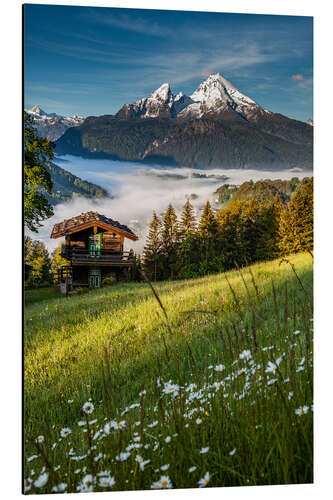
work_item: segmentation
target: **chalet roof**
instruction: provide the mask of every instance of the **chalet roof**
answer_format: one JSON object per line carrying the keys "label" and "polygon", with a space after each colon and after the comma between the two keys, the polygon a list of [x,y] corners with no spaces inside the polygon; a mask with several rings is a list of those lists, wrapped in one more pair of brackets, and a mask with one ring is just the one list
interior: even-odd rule
{"label": "chalet roof", "polygon": [[80,215],[63,221],[54,225],[53,230],[52,228],[51,238],[57,238],[76,231],[81,226],[85,226],[90,227],[95,221],[99,226],[105,225],[110,226],[124,233],[127,233],[127,237],[134,240],[138,239],[134,233],[128,226],[120,224],[118,221],[114,220],[96,212],[90,211],[85,213],[81,213]]}

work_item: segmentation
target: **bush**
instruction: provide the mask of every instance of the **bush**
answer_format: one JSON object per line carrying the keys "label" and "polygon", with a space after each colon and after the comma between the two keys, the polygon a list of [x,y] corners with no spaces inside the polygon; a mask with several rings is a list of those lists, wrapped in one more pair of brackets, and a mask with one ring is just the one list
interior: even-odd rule
{"label": "bush", "polygon": [[105,277],[102,281],[102,286],[111,286],[116,284],[116,281],[114,277],[110,276],[109,277]]}

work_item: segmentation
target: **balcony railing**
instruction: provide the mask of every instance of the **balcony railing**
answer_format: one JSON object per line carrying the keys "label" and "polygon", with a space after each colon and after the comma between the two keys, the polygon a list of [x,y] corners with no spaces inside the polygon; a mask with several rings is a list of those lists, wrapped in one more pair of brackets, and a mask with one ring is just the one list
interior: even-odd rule
{"label": "balcony railing", "polygon": [[82,248],[68,247],[64,244],[61,252],[61,256],[71,261],[72,265],[81,265],[112,266],[130,266],[134,264],[135,258],[134,253],[131,251],[117,253],[111,250],[102,249],[93,251]]}

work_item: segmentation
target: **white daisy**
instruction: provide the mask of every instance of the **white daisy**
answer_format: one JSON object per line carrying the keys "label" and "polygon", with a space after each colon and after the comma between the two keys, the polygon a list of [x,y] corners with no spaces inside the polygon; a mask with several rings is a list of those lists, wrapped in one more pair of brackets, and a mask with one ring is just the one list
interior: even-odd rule
{"label": "white daisy", "polygon": [[196,466],[193,466],[189,468],[189,472],[191,473],[195,471],[197,468]]}
{"label": "white daisy", "polygon": [[61,429],[60,433],[61,437],[65,438],[66,437],[72,432],[70,428],[65,428]]}
{"label": "white daisy", "polygon": [[116,460],[119,461],[126,461],[131,454],[130,452],[121,452],[120,454],[116,456]]}
{"label": "white daisy", "polygon": [[82,408],[83,412],[87,414],[91,414],[94,410],[94,406],[93,403],[88,401],[88,402],[85,403]]}
{"label": "white daisy", "polygon": [[307,406],[301,406],[301,407],[295,410],[296,415],[301,416],[307,413],[308,413],[309,407]]}
{"label": "white daisy", "polygon": [[99,486],[102,487],[106,488],[110,488],[114,486],[116,481],[115,482],[115,478],[109,475],[105,477],[100,477],[99,480]]}
{"label": "white daisy", "polygon": [[171,384],[171,382],[167,382],[164,386],[163,392],[166,394],[173,394],[174,396],[178,395],[179,391],[179,385],[175,384]]}
{"label": "white daisy", "polygon": [[204,454],[208,452],[209,451],[209,447],[204,447],[200,450],[200,454]]}
{"label": "white daisy", "polygon": [[220,365],[215,366],[214,370],[217,372],[222,372],[225,368],[226,367],[222,364],[218,364]]}
{"label": "white daisy", "polygon": [[43,443],[45,439],[43,435],[39,435],[36,439],[36,442],[39,443]]}
{"label": "white daisy", "polygon": [[251,357],[251,351],[249,350],[244,350],[243,352],[239,354],[239,358],[242,359],[249,360]]}
{"label": "white daisy", "polygon": [[210,476],[209,472],[207,472],[204,477],[199,480],[198,482],[198,486],[201,487],[206,487],[210,480]]}
{"label": "white daisy", "polygon": [[169,469],[170,465],[171,464],[166,464],[160,467],[161,472],[162,471],[165,471]]}
{"label": "white daisy", "polygon": [[34,482],[34,486],[38,488],[41,488],[45,486],[48,480],[49,475],[47,474],[49,473],[45,472],[41,474],[40,475],[36,481]]}

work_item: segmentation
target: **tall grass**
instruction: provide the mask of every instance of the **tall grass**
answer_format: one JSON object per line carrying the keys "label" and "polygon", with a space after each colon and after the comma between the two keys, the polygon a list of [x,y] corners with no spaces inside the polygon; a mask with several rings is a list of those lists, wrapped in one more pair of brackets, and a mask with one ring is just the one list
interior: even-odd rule
{"label": "tall grass", "polygon": [[298,255],[285,262],[264,263],[225,274],[194,280],[153,285],[125,284],[81,297],[53,300],[28,307],[26,311],[25,376],[26,492],[127,490],[151,488],[305,483],[312,482],[312,261],[307,255]]}

